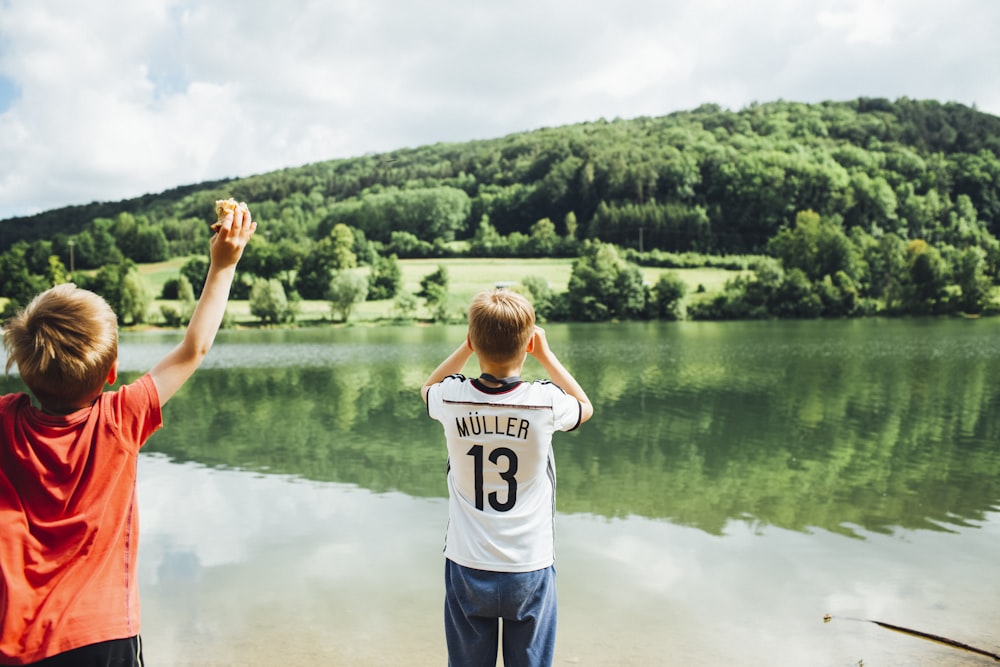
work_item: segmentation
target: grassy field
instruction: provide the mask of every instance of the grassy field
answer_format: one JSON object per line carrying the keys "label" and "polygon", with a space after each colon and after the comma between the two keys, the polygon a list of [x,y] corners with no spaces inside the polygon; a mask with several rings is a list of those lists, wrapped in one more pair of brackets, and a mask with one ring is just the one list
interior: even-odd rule
{"label": "grassy field", "polygon": [[[527,276],[544,278],[555,292],[566,291],[572,268],[572,259],[418,259],[400,260],[403,290],[412,293],[419,291],[421,279],[443,265],[447,269],[449,280],[449,307],[457,316],[477,292],[504,284],[515,289]],[[739,272],[712,268],[672,269],[688,286],[689,298],[698,298],[719,291],[727,280],[735,276]],[[176,277],[185,259],[176,259],[166,262],[141,266],[139,271],[147,279],[154,294],[159,294],[165,281]],[[396,316],[392,300],[363,302],[357,306],[351,316],[351,322],[360,323],[391,319]],[[329,321],[331,317],[328,303],[324,301],[302,301],[297,320],[303,323]],[[229,312],[239,323],[250,323],[254,320],[247,301],[234,300],[230,303]],[[652,284],[656,282],[666,269],[642,268],[643,278]],[[421,304],[414,316],[424,318],[429,315]],[[695,294],[700,286],[704,288],[703,294]],[[159,301],[153,310],[159,312]]]}
{"label": "grassy field", "polygon": [[[441,266],[447,267],[449,279],[449,307],[458,315],[473,297],[479,291],[505,285],[515,288],[527,277],[544,278],[555,292],[562,292],[566,290],[571,273],[573,259],[460,259],[418,259],[400,260],[403,290],[412,293],[419,291],[421,279]],[[680,276],[688,286],[688,299],[704,298],[720,290],[725,282],[740,272],[711,268],[685,269],[669,269],[641,268],[644,279],[651,284],[656,282],[663,273],[671,271]],[[138,270],[156,299],[151,307],[150,320],[154,324],[160,319],[160,306],[172,303],[158,298],[166,281],[179,277],[181,268],[188,258],[174,258],[163,262],[138,265]],[[396,316],[392,300],[363,302],[357,306],[351,317],[351,322],[360,323],[391,319]],[[326,301],[302,301],[297,320],[304,323],[330,321],[331,317],[329,305]],[[251,324],[255,322],[246,300],[231,300],[228,311],[239,324]],[[421,305],[414,316],[424,318],[429,315]],[[0,297],[0,309],[6,300]],[[705,289],[698,294],[699,286]]]}
{"label": "grassy field", "polygon": [[[462,312],[475,293],[504,284],[516,289],[523,280],[529,276],[545,279],[554,291],[562,292],[566,290],[571,273],[573,259],[459,259],[418,259],[400,260],[403,290],[412,293],[419,291],[421,279],[441,266],[447,267],[449,279],[449,308],[457,315]],[[671,271],[680,276],[688,286],[688,299],[705,298],[720,290],[725,282],[740,272],[714,268],[672,269],[641,268],[644,279],[651,284],[656,282],[663,273]],[[179,277],[181,268],[188,258],[174,258],[163,262],[139,265],[138,270],[156,299],[151,307],[150,323],[155,324],[160,318],[160,306],[172,303],[158,298],[166,281]],[[392,300],[363,302],[357,306],[351,317],[351,322],[360,323],[392,319],[396,316]],[[302,301],[297,320],[302,323],[320,323],[331,320],[329,304],[324,301]],[[238,324],[253,324],[255,319],[250,312],[249,303],[244,300],[232,300],[227,311]],[[414,315],[418,318],[425,318],[429,315],[421,304]],[[0,298],[0,308],[6,299]],[[699,286],[705,289],[698,293]]]}
{"label": "grassy field", "polygon": [[178,278],[180,274],[180,269],[188,259],[186,256],[182,258],[173,258],[166,261],[155,263],[138,265],[138,270],[140,274],[146,281],[151,290],[152,294],[157,295],[161,294],[164,285],[168,280]]}

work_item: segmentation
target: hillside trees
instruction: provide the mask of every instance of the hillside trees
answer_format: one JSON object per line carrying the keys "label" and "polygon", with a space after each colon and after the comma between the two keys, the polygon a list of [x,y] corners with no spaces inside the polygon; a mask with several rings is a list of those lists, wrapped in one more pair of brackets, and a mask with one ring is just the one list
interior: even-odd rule
{"label": "hillside trees", "polygon": [[415,189],[375,191],[364,194],[359,201],[351,201],[331,206],[327,218],[320,226],[320,234],[327,223],[340,223],[361,229],[370,240],[389,241],[392,232],[408,232],[423,240],[441,239],[445,241],[453,240],[458,232],[463,231],[471,208],[470,199],[464,191],[451,187],[443,186]]}
{"label": "hillside trees", "polygon": [[107,230],[122,255],[137,263],[147,263],[161,261],[168,258],[168,242],[163,227],[152,225],[145,216],[135,216],[126,212],[122,212],[113,220],[99,218],[94,220],[93,224],[94,228],[102,228]]}
{"label": "hillside trees", "polygon": [[329,235],[320,240],[309,254],[304,257],[296,277],[296,289],[303,299],[324,299],[331,280],[337,272],[357,266],[357,257],[353,250],[355,238],[351,228],[341,222],[334,226]]}
{"label": "hillside trees", "polygon": [[906,262],[908,270],[904,283],[903,296],[904,307],[910,312],[918,314],[929,314],[938,312],[946,295],[949,268],[943,259],[939,250],[922,240],[918,239],[909,242],[906,247]]}
{"label": "hillside trees", "polygon": [[857,249],[838,223],[830,219],[825,220],[813,211],[804,211],[797,214],[794,228],[781,229],[768,243],[768,253],[780,260],[785,269],[799,269],[811,281],[823,280],[827,276],[834,277],[839,272],[855,284],[859,284],[864,277],[860,256]]}
{"label": "hillside trees", "polygon": [[601,321],[611,319],[640,319],[644,316],[646,305],[646,292],[639,268],[621,259],[613,245],[597,242],[587,242],[582,246],[580,257],[574,261],[566,295],[568,318],[581,321]]}
{"label": "hillside trees", "polygon": [[[768,250],[775,258],[759,262],[754,277],[742,276],[728,283],[723,293],[708,302],[698,304],[689,311],[694,318],[719,319],[773,317],[838,317],[871,314],[908,314],[979,313],[990,306],[989,252],[973,244],[960,249],[946,244],[935,246],[922,239],[906,240],[893,232],[874,236],[857,227],[846,234],[837,218],[823,218],[811,210],[797,214],[795,228],[780,231],[769,243]],[[987,248],[996,248],[996,240],[990,237],[985,240]]]}
{"label": "hillside trees", "polygon": [[92,276],[77,274],[75,278],[80,287],[91,290],[102,296],[115,312],[122,324],[141,324],[146,322],[153,297],[137,269],[135,263],[126,258],[115,264],[105,264]]}
{"label": "hillside trees", "polygon": [[[389,156],[367,156],[319,163],[241,179],[191,186],[115,204],[98,204],[55,211],[0,223],[0,249],[16,240],[77,235],[96,219],[111,220],[132,235],[121,216],[131,216],[135,229],[161,228],[172,257],[197,250],[214,198],[231,195],[250,203],[258,220],[266,223],[273,240],[325,237],[338,221],[362,230],[370,239],[387,244],[392,231],[404,231],[425,242],[471,238],[484,214],[503,237],[518,232],[530,236],[530,226],[545,217],[557,223],[557,234],[564,235],[563,220],[571,211],[588,237],[637,248],[637,241],[594,222],[602,201],[606,211],[655,211],[674,228],[691,212],[699,230],[710,229],[710,241],[701,238],[689,248],[724,253],[758,251],[780,227],[792,225],[796,210],[814,210],[823,216],[841,215],[846,231],[855,226],[898,233],[905,238],[934,238],[934,226],[943,222],[966,194],[984,227],[996,235],[1000,219],[1000,119],[959,105],[903,100],[864,99],[810,105],[780,101],[729,111],[710,105],[661,117],[584,123],[462,144],[441,144],[398,151]],[[644,248],[679,249],[677,233],[658,237],[648,228]],[[942,209],[928,216],[916,198],[935,200]],[[636,228],[648,223],[622,216],[613,221]],[[162,239],[146,239],[157,253]]]}
{"label": "hillside trees", "polygon": [[280,279],[286,290],[292,289],[295,275],[305,258],[311,251],[311,243],[288,239],[272,242],[266,234],[260,234],[254,238],[252,243],[248,244],[239,265],[241,271],[266,279]]}
{"label": "hillside trees", "polygon": [[987,269],[987,254],[983,249],[975,246],[970,246],[960,252],[954,267],[955,282],[960,290],[960,294],[957,305],[962,312],[969,313],[980,313],[989,305],[991,282],[986,273]]}
{"label": "hillside trees", "polygon": [[[347,265],[383,267],[380,258],[468,256],[512,257],[581,256],[593,251],[585,242],[614,245],[620,260],[654,260],[655,253],[688,253],[709,262],[726,255],[771,254],[777,261],[753,289],[773,315],[774,299],[812,304],[792,311],[802,313],[937,312],[986,303],[1000,266],[1000,118],[959,105],[929,101],[863,99],[815,104],[776,101],[730,111],[713,104],[665,116],[583,123],[458,144],[435,144],[385,154],[322,162],[245,178],[194,185],[116,203],[96,203],[0,222],[0,253],[23,241],[29,245],[5,260],[12,277],[0,283],[2,292],[23,291],[24,279],[14,279],[20,261],[44,284],[50,255],[73,271],[92,271],[127,260],[142,262],[204,254],[214,199],[231,196],[249,203],[262,229],[240,264],[242,274],[280,280],[287,294],[322,299],[333,275]],[[234,285],[234,296],[247,296],[252,281],[243,278]],[[199,292],[204,272],[187,278]],[[347,227],[354,238],[349,248],[341,227]],[[803,211],[817,219],[799,221]]]}
{"label": "hillside trees", "polygon": [[662,273],[654,286],[647,285],[638,266],[622,257],[614,245],[588,240],[581,245],[579,257],[574,261],[566,292],[559,294],[555,293],[544,279],[534,276],[523,278],[522,284],[532,301],[541,320],[599,321],[647,319],[679,319],[682,315],[682,300],[686,293],[685,283],[673,272]]}
{"label": "hillside trees", "polygon": [[[894,232],[904,238],[942,242],[949,218],[958,214],[962,195],[977,214],[974,224],[996,235],[1000,224],[1000,119],[959,105],[903,100],[862,99],[809,105],[779,101],[730,111],[711,105],[656,118],[590,122],[517,134],[492,140],[425,146],[381,155],[329,161],[236,180],[191,186],[122,202],[64,209],[0,223],[0,249],[20,238],[27,240],[108,232],[111,221],[120,251],[135,261],[160,255],[181,256],[203,247],[213,199],[231,195],[248,202],[275,242],[324,239],[338,222],[359,229],[375,242],[389,244],[394,232],[409,234],[423,245],[413,251],[441,255],[450,240],[472,238],[485,215],[500,236],[529,235],[538,220],[552,220],[560,237],[567,236],[566,216],[574,215],[579,240],[590,238],[634,248],[723,253],[759,252],[779,229],[793,225],[796,211],[813,210],[825,217],[840,216],[846,232],[858,225],[868,232]],[[82,269],[118,260],[90,247],[104,240],[79,238]],[[68,264],[65,244],[56,253]]]}
{"label": "hillside trees", "polygon": [[31,244],[22,241],[17,243],[10,249],[0,254],[0,282],[3,286],[2,295],[8,299],[1,316],[6,319],[16,314],[17,310],[26,306],[37,293],[65,281],[68,275],[58,258],[44,254],[47,247],[51,245],[41,241],[37,241]]}
{"label": "hillside trees", "polygon": [[80,233],[68,238],[61,244],[65,249],[64,262],[76,269],[94,269],[109,264],[117,263],[126,258],[119,248],[113,235],[110,230],[111,221],[107,219],[95,219]]}

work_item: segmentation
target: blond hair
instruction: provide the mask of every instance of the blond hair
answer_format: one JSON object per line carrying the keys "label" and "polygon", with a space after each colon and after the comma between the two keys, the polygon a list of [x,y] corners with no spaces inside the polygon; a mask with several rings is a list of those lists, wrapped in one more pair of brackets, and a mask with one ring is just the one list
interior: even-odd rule
{"label": "blond hair", "polygon": [[67,283],[52,288],[38,295],[4,327],[3,344],[8,353],[6,372],[15,364],[23,381],[43,406],[66,406],[95,395],[101,391],[118,356],[118,325],[115,313],[103,298],[96,294]]}
{"label": "blond hair", "polygon": [[535,321],[535,313],[532,305],[524,296],[506,289],[499,289],[492,291],[484,291],[475,296],[469,308],[469,337],[473,347],[478,355],[491,361],[501,363],[515,359],[526,352],[528,342],[534,333]]}

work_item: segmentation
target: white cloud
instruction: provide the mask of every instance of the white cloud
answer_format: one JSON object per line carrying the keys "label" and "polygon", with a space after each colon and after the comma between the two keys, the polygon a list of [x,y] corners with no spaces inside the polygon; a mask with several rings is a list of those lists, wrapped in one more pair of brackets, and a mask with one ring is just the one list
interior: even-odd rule
{"label": "white cloud", "polygon": [[245,175],[310,162],[438,142],[488,138],[539,127],[606,118],[664,114],[710,102],[733,108],[778,98],[809,102],[869,96],[931,98],[977,105],[981,110],[1000,114],[995,72],[1000,49],[991,33],[1000,22],[1000,5],[989,0],[958,0],[945,6],[925,0],[768,0],[754,4],[707,0],[597,2],[593,0],[515,0],[500,4],[476,0],[401,1],[319,0],[139,0],[125,4],[112,0],[0,2],[0,219],[75,203],[124,198],[214,178]]}
{"label": "white cloud", "polygon": [[846,44],[868,44],[883,45],[891,43],[894,37],[894,16],[886,2],[866,1],[856,3],[848,9],[823,10],[819,14],[819,22],[822,26],[845,31]]}

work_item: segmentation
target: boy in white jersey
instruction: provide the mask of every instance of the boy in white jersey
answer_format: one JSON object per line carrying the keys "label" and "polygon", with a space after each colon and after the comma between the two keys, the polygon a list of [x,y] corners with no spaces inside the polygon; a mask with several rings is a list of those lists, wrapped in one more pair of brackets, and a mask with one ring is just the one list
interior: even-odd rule
{"label": "boy in white jersey", "polygon": [[[540,667],[552,664],[557,616],[553,544],[555,472],[551,443],[552,432],[573,430],[592,416],[593,407],[585,392],[550,349],[543,329],[536,327],[533,307],[522,295],[502,289],[477,295],[470,306],[468,337],[428,378],[421,391],[430,417],[443,423],[448,449],[449,520],[445,545],[446,567],[445,627],[450,667],[495,667],[502,617],[504,664],[508,667]],[[541,364],[551,380],[524,382],[519,376],[528,353]],[[476,354],[482,374],[473,380],[460,375],[471,355]]]}

